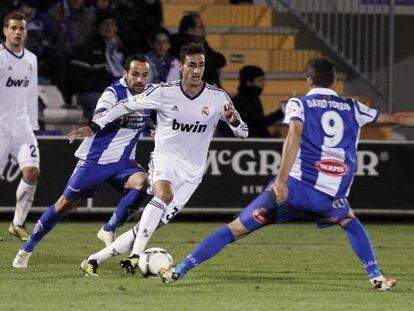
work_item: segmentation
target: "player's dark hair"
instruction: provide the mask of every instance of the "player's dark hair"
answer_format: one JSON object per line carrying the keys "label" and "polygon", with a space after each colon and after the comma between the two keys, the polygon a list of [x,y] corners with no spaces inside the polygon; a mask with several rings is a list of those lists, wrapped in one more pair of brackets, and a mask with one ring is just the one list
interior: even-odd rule
{"label": "player's dark hair", "polygon": [[169,39],[170,37],[170,33],[166,28],[162,27],[158,27],[151,32],[149,36],[149,41],[151,44],[154,43],[154,42],[156,38],[159,34],[165,34]]}
{"label": "player's dark hair", "polygon": [[312,83],[316,86],[321,87],[328,88],[332,86],[334,82],[334,64],[329,59],[321,57],[316,57],[309,60],[307,64],[306,71],[306,77],[312,78]]}
{"label": "player's dark hair", "polygon": [[127,57],[124,63],[123,68],[123,69],[127,71],[131,68],[130,67],[132,61],[145,62],[149,63],[149,62],[148,58],[145,55],[137,53],[136,54],[132,54]]}
{"label": "player's dark hair", "polygon": [[4,27],[8,27],[8,24],[10,20],[24,20],[26,23],[27,26],[28,20],[25,14],[21,12],[17,11],[12,11],[5,15],[3,22]]}
{"label": "player's dark hair", "polygon": [[185,57],[188,55],[200,54],[205,55],[204,47],[200,44],[198,43],[191,42],[186,44],[181,48],[179,55],[179,59],[181,63],[184,63],[185,61]]}
{"label": "player's dark hair", "polygon": [[198,18],[200,18],[200,16],[198,13],[194,12],[189,12],[183,16],[180,22],[178,32],[180,33],[187,32],[189,28],[194,28],[196,25],[195,19]]}
{"label": "player's dark hair", "polygon": [[245,87],[247,81],[251,81],[252,82],[255,78],[265,76],[265,74],[263,70],[259,67],[251,65],[247,65],[242,68],[239,73],[239,79],[240,87]]}

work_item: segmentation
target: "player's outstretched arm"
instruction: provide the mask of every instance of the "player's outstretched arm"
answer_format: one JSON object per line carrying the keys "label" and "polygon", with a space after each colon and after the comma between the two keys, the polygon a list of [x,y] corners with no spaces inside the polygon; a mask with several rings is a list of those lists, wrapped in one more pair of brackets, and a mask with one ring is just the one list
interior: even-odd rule
{"label": "player's outstretched arm", "polygon": [[283,145],[283,149],[281,163],[277,177],[275,181],[272,186],[272,188],[276,195],[276,201],[278,205],[282,204],[287,200],[288,196],[288,188],[286,182],[297,155],[300,146],[302,133],[303,129],[303,125],[302,121],[296,120],[290,120],[289,130],[287,136]]}
{"label": "player's outstretched arm", "polygon": [[377,120],[377,123],[382,124],[386,124],[402,126],[410,126],[410,127],[414,126],[414,112],[407,112],[387,113],[383,113],[381,112]]}
{"label": "player's outstretched arm", "polygon": [[138,94],[124,100],[118,102],[101,117],[97,119],[92,122],[99,126],[99,130],[105,127],[109,123],[123,116],[146,109],[150,109],[159,110],[161,104],[160,85],[154,87],[149,89],[143,93]]}

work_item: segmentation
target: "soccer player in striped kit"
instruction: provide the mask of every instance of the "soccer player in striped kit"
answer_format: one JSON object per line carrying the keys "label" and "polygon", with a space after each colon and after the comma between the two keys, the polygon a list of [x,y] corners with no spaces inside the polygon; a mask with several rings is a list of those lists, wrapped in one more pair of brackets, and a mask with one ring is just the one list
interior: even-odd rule
{"label": "soccer player in striped kit", "polygon": [[334,81],[334,65],[326,58],[316,58],[309,61],[307,68],[307,82],[310,90],[306,96],[299,98],[291,98],[287,104],[284,124],[290,127],[284,144],[281,163],[277,177],[273,178],[264,191],[241,212],[237,219],[213,233],[204,240],[178,265],[171,269],[161,269],[160,274],[164,283],[172,283],[184,277],[188,271],[214,256],[227,245],[271,223],[283,223],[295,219],[306,219],[317,220],[318,227],[322,228],[337,224],[341,226],[349,239],[351,246],[365,268],[372,287],[379,290],[390,290],[395,284],[395,279],[383,276],[381,272],[367,233],[353,212],[347,199],[356,169],[356,151],[361,127],[369,123],[381,123],[414,126],[413,113],[381,113],[364,105],[353,99],[342,99],[332,88]]}
{"label": "soccer player in striped kit", "polygon": [[[98,234],[98,238],[108,245],[115,239],[114,231],[126,221],[131,210],[137,210],[140,203],[146,198],[147,178],[147,173],[135,160],[135,152],[137,141],[143,130],[147,129],[147,124],[152,110],[146,109],[140,114],[131,114],[107,124],[98,134],[85,138],[75,154],[79,161],[61,197],[43,213],[30,235],[28,240],[24,243],[13,261],[13,268],[27,268],[30,257],[35,247],[48,232],[84,198],[92,197],[95,191],[102,183],[107,182],[115,189],[123,193],[123,197],[109,222],[102,227]],[[147,83],[149,76],[149,63],[145,56],[138,54],[133,54],[125,60],[123,77],[105,89],[97,104],[94,114],[95,119],[109,110],[119,101],[129,98],[144,91],[145,87],[152,87]]]}

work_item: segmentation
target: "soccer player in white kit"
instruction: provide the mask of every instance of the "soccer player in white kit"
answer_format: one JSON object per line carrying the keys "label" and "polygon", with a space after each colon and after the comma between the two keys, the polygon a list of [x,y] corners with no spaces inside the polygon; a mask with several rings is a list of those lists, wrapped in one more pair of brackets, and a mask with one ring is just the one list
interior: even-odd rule
{"label": "soccer player in white kit", "polygon": [[25,221],[33,200],[39,173],[39,155],[38,144],[33,131],[38,129],[38,107],[37,102],[38,98],[37,85],[37,57],[23,47],[24,42],[27,35],[27,18],[23,13],[14,11],[7,14],[4,19],[3,33],[6,39],[4,43],[0,45],[0,107],[1,111],[0,118],[0,172],[4,169],[10,154],[17,160],[23,175],[16,192],[16,207],[13,220],[8,230],[11,235],[18,237],[22,241],[26,241],[28,237],[28,232],[25,226]]}
{"label": "soccer player in white kit", "polygon": [[178,214],[188,201],[201,182],[206,162],[209,145],[219,120],[226,121],[236,136],[244,138],[248,137],[248,130],[246,125],[232,106],[231,101],[226,92],[202,81],[205,62],[204,48],[200,44],[190,43],[182,48],[180,55],[180,67],[182,74],[182,80],[163,84],[146,91],[141,95],[121,102],[108,111],[102,118],[96,120],[88,127],[84,127],[68,134],[71,139],[84,136],[90,136],[99,131],[109,122],[127,114],[146,109],[153,109],[157,111],[157,130],[155,136],[155,147],[150,164],[149,178],[151,190],[154,195],[153,199],[148,203],[137,226],[121,235],[117,240],[99,252],[91,256],[81,264],[81,269],[88,275],[97,275],[97,269],[100,262],[113,256],[132,250],[131,256],[121,261],[121,266],[125,272],[134,272],[138,264],[139,257],[143,252],[149,239],[160,224],[166,224]]}

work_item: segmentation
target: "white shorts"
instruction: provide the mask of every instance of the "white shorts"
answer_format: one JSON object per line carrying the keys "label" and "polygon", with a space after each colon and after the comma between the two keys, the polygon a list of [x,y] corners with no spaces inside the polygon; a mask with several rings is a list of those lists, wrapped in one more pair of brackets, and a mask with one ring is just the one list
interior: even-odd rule
{"label": "white shorts", "polygon": [[152,156],[149,165],[149,192],[152,193],[152,187],[157,181],[164,180],[171,182],[174,195],[172,202],[168,206],[161,218],[161,220],[165,225],[172,220],[184,207],[200,184],[198,183],[192,183],[185,181],[185,178],[179,176],[178,168],[173,165],[172,161],[161,157],[154,158]]}
{"label": "white shorts", "polygon": [[32,131],[26,131],[25,129],[24,133],[20,133],[19,136],[0,136],[0,174],[8,162],[9,155],[16,159],[19,165],[20,169],[22,169],[25,167],[39,167],[40,157],[37,141]]}

